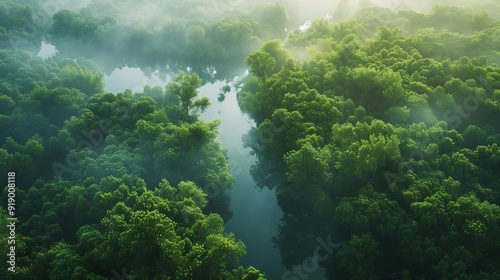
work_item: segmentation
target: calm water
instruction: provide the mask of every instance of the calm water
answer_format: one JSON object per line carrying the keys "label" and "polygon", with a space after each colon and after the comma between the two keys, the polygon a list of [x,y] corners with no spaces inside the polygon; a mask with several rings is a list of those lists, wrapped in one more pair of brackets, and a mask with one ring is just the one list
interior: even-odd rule
{"label": "calm water", "polygon": [[37,56],[42,58],[45,59],[50,57],[56,54],[57,52],[56,48],[54,45],[46,43],[47,42],[43,42],[42,41],[40,50],[37,55]]}
{"label": "calm water", "polygon": [[[231,192],[231,209],[234,215],[225,225],[226,232],[233,232],[237,238],[242,240],[247,247],[247,255],[241,259],[241,263],[244,267],[253,266],[266,274],[268,280],[295,279],[301,279],[290,275],[286,278],[282,278],[286,270],[281,263],[281,258],[278,249],[273,248],[272,237],[278,234],[278,225],[283,214],[277,203],[274,191],[266,188],[259,190],[249,172],[250,168],[255,162],[256,158],[249,154],[250,150],[243,148],[241,136],[248,132],[252,125],[250,118],[241,112],[237,102],[234,87],[226,96],[225,100],[221,103],[217,102],[218,93],[225,82],[204,85],[200,90],[200,95],[207,95],[210,99],[212,104],[201,117],[208,121],[218,117],[223,121],[219,128],[220,133],[219,139],[228,153],[229,162],[232,168],[231,172],[236,179]],[[318,268],[317,270],[307,275],[307,280],[325,280],[323,268]]]}
{"label": "calm water", "polygon": [[242,240],[247,245],[247,255],[241,259],[241,265],[247,267],[251,265],[266,273],[268,279],[281,279],[281,275],[285,270],[281,263],[281,258],[278,250],[273,248],[271,238],[277,234],[277,230],[282,214],[276,200],[274,192],[267,189],[259,190],[249,172],[251,165],[255,163],[255,156],[249,155],[250,149],[244,149],[242,143],[242,135],[246,134],[252,125],[250,119],[241,112],[238,106],[234,89],[226,95],[226,99],[220,104],[217,100],[217,94],[219,90],[225,83],[220,82],[212,84],[206,84],[201,90],[201,94],[205,94],[210,97],[212,105],[201,117],[206,120],[220,118],[222,123],[219,129],[220,133],[219,139],[228,153],[229,162],[232,168],[231,172],[236,179],[231,192],[231,208],[233,215],[226,225],[226,232],[233,232],[237,238]]}

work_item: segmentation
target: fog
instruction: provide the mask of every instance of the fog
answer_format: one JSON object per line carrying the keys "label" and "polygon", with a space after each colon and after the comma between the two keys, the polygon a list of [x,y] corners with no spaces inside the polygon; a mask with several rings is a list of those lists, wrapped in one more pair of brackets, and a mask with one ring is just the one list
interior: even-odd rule
{"label": "fog", "polygon": [[142,92],[145,86],[148,85],[152,87],[158,86],[164,88],[171,79],[171,77],[165,73],[161,73],[158,71],[151,73],[145,74],[142,69],[135,67],[125,67],[123,68],[118,68],[114,70],[108,75],[105,76],[104,81],[106,86],[106,90],[115,93],[123,92],[127,89],[131,89],[133,93],[134,92]]}
{"label": "fog", "polygon": [[[357,16],[362,17],[359,13],[367,8],[377,7],[396,11],[409,10],[426,13],[436,4],[449,4],[467,6],[478,10],[486,8],[490,0],[477,5],[471,0],[450,1],[446,0],[405,1],[359,0],[350,1],[344,0],[327,1],[323,0],[274,1],[270,0],[263,0],[251,2],[236,0],[224,0],[205,2],[197,0],[185,1],[149,1],[145,2],[132,0],[118,1],[103,0],[81,1],[60,1],[50,7],[54,10],[71,9],[76,20],[66,22],[67,16],[58,16],[56,24],[70,24],[72,28],[64,29],[51,28],[47,37],[47,42],[57,46],[58,50],[67,55],[88,57],[98,61],[108,74],[117,67],[150,67],[179,64],[181,69],[191,66],[219,68],[223,65],[236,64],[241,68],[242,62],[249,52],[257,49],[263,42],[275,38],[285,40],[288,32],[298,29],[304,32],[314,19],[323,18],[333,22],[338,22]],[[219,75],[218,78],[231,78],[230,75]],[[497,17],[494,10],[487,11]]]}
{"label": "fog", "polygon": [[45,59],[53,56],[57,54],[57,51],[55,46],[50,44],[45,43],[47,42],[42,42],[40,50],[37,55],[37,56],[42,58]]}
{"label": "fog", "polygon": [[[447,5],[471,8],[488,11],[491,16],[495,16],[494,11],[489,11],[488,6],[497,2],[493,0],[476,1],[472,0],[424,0],[420,1],[402,0],[300,0],[293,1],[289,0],[259,0],[250,2],[242,0],[222,0],[206,2],[202,5],[196,4],[196,1],[182,1],[182,4],[176,5],[176,1],[148,1],[126,0],[122,1],[98,0],[53,0],[43,4],[49,10],[57,12],[64,9],[75,10],[86,7],[91,8],[110,16],[116,16],[129,23],[150,23],[159,26],[163,22],[176,18],[188,20],[210,20],[220,17],[249,14],[253,8],[265,4],[279,3],[287,7],[292,22],[303,22],[310,19],[322,17],[328,14],[336,14],[341,13],[345,15],[352,16],[363,7],[376,6],[397,10],[413,10],[418,12],[427,13],[434,5]],[[29,2],[31,0],[23,0]]]}
{"label": "fog", "polygon": [[[482,137],[480,124],[464,134],[459,128],[447,131],[446,112],[468,125],[498,111],[498,100],[493,100],[478,118],[471,113],[454,116],[455,103],[477,95],[484,99],[487,91],[498,99],[498,90],[489,84],[499,78],[487,63],[499,62],[498,44],[492,22],[499,17],[500,7],[497,0],[426,0],[420,1],[398,0],[214,0],[152,0],[54,0],[48,1],[18,0],[43,10],[53,17],[44,36],[33,35],[23,23],[0,19],[0,36],[27,32],[26,41],[37,44],[32,57],[14,48],[11,54],[2,48],[0,64],[5,71],[0,78],[13,83],[12,87],[0,80],[0,105],[5,137],[8,141],[0,142],[0,156],[26,153],[69,157],[62,144],[76,142],[73,135],[99,121],[100,114],[118,122],[117,133],[91,149],[83,163],[89,165],[74,173],[74,179],[83,174],[108,174],[91,164],[102,164],[111,175],[116,164],[124,174],[144,175],[147,187],[168,176],[174,181],[201,180],[200,192],[218,182],[220,173],[231,177],[221,195],[209,196],[207,207],[188,215],[220,214],[222,232],[244,242],[247,253],[233,265],[254,266],[270,279],[284,279],[293,272],[302,279],[319,280],[336,277],[337,255],[314,265],[318,239],[332,238],[337,245],[357,235],[360,254],[367,245],[383,243],[390,258],[402,242],[392,244],[390,238],[399,238],[407,233],[368,236],[368,222],[400,221],[391,210],[407,202],[395,201],[403,197],[409,201],[411,191],[370,197],[373,193],[386,191],[383,168],[398,169],[403,154],[418,148],[411,136],[445,130],[451,142],[426,148],[435,158],[432,168],[445,163],[445,156],[468,163],[467,157],[474,152],[474,137],[485,138],[482,144],[498,141],[492,135],[498,124],[487,123]],[[471,21],[456,22],[453,12],[460,9],[443,8],[440,14],[433,9],[437,4],[469,8],[460,17]],[[357,273],[357,269],[344,251],[343,274]],[[125,116],[113,118],[112,104],[123,101]],[[27,136],[22,141],[7,134],[17,121],[25,125],[12,132]],[[362,130],[371,136],[354,142],[349,131]],[[427,212],[407,214],[404,209],[397,214],[416,225],[412,219]],[[42,171],[49,183],[53,176],[46,163]],[[422,196],[407,205],[409,209],[427,199]],[[438,175],[428,188],[444,185]],[[484,168],[471,157],[471,163],[462,167]],[[341,222],[332,218],[336,212],[347,213]],[[405,269],[418,274],[422,263],[416,265]],[[75,238],[74,228],[64,229],[64,234]],[[336,139],[341,132],[353,140]],[[189,229],[210,232],[208,226]],[[363,187],[364,196],[358,202],[356,197]],[[398,270],[389,266],[381,275]],[[426,236],[423,229],[422,240],[439,240]],[[306,274],[299,273],[303,267],[312,269]],[[36,134],[30,141],[29,126]],[[400,230],[391,224],[387,232]],[[442,170],[446,177],[455,170]],[[383,213],[391,218],[376,220]],[[485,41],[485,49],[476,50]],[[32,192],[27,199],[38,198]],[[11,62],[28,60],[25,64]],[[74,197],[85,197],[75,192]]]}

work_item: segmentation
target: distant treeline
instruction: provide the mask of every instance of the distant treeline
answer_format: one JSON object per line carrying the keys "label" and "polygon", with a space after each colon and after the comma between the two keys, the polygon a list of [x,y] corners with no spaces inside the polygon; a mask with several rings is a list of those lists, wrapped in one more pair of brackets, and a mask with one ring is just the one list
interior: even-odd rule
{"label": "distant treeline", "polygon": [[[48,33],[48,40],[57,46],[62,52],[76,56],[81,55],[106,61],[142,65],[152,65],[181,62],[185,65],[215,64],[219,65],[224,62],[242,61],[249,52],[257,48],[266,39],[284,37],[288,16],[285,7],[277,3],[251,8],[251,11],[228,11],[218,16],[208,15],[202,8],[196,9],[194,3],[174,1],[175,3],[160,1],[148,2],[147,9],[134,13],[133,6],[120,2],[95,1],[89,7],[73,12],[66,10],[56,13],[53,17],[53,23]],[[123,15],[122,7],[127,7],[130,19]]]}

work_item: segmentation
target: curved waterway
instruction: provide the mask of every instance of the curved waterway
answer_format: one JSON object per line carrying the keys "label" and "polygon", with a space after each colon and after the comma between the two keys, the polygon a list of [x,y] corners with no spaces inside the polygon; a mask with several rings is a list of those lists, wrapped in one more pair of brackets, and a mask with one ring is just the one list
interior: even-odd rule
{"label": "curved waterway", "polygon": [[212,104],[200,118],[208,121],[219,117],[222,121],[219,130],[219,138],[227,152],[232,175],[236,178],[231,193],[231,209],[233,216],[225,225],[226,232],[233,232],[236,237],[244,242],[247,248],[247,255],[241,259],[240,264],[245,267],[253,266],[266,274],[268,280],[279,280],[283,279],[296,280],[325,280],[324,268],[317,268],[305,274],[284,274],[287,270],[281,263],[281,257],[278,249],[274,248],[271,238],[278,234],[278,228],[283,214],[277,202],[274,190],[266,188],[261,189],[257,187],[255,182],[249,172],[250,168],[256,161],[255,156],[250,155],[250,148],[243,148],[242,136],[247,133],[254,123],[246,114],[242,113],[237,103],[236,94],[233,85],[230,93],[226,94],[225,100],[221,103],[217,101],[218,94],[225,83],[221,82],[204,85],[200,90],[200,95],[205,95],[209,97]]}
{"label": "curved waterway", "polygon": [[[250,149],[243,147],[242,136],[247,133],[252,126],[251,120],[240,109],[237,103],[235,88],[231,85],[231,92],[227,93],[224,102],[218,102],[218,95],[225,82],[219,81],[214,83],[206,84],[200,88],[200,96],[208,96],[212,104],[199,118],[209,121],[218,118],[222,120],[219,130],[219,139],[227,153],[232,174],[236,178],[230,195],[231,201],[230,209],[233,213],[232,218],[225,224],[226,233],[234,233],[235,237],[245,243],[247,254],[241,258],[239,265],[246,267],[253,266],[266,274],[268,280],[282,279],[282,275],[286,270],[281,263],[281,259],[278,249],[274,248],[271,238],[277,234],[282,213],[277,203],[274,190],[257,188],[255,183],[249,172],[250,168],[255,162],[256,158],[250,154]],[[138,68],[127,68],[117,69],[105,78],[106,90],[112,92],[122,92],[127,88],[136,91],[141,91],[146,84],[164,87],[171,78],[164,74],[156,73],[148,77]],[[235,80],[238,74],[242,75],[245,73],[235,73]]]}
{"label": "curved waterway", "polygon": [[217,100],[219,89],[226,84],[221,81],[201,87],[200,93],[209,96],[212,105],[201,117],[206,120],[211,120],[215,118],[220,118],[222,122],[219,128],[219,139],[226,150],[231,168],[231,172],[235,178],[235,182],[231,191],[231,209],[233,216],[225,225],[226,232],[231,232],[235,234],[236,238],[241,239],[246,245],[247,254],[241,260],[240,264],[246,267],[251,265],[266,273],[267,279],[280,279],[285,269],[281,263],[281,258],[277,249],[273,248],[272,237],[276,235],[282,214],[281,210],[277,204],[275,193],[267,188],[260,190],[249,173],[250,168],[255,162],[256,158],[249,153],[250,149],[243,149],[242,136],[248,132],[252,125],[250,119],[242,113],[238,105],[234,88],[226,96],[225,100],[221,104]]}

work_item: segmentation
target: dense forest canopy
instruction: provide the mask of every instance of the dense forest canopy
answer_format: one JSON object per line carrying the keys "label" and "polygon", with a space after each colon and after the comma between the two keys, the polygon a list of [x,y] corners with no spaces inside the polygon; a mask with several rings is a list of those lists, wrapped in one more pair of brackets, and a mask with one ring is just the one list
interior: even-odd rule
{"label": "dense forest canopy", "polygon": [[270,41],[245,59],[252,75],[239,92],[240,106],[257,122],[257,128],[246,137],[247,144],[259,155],[260,160],[251,172],[262,187],[276,188],[278,201],[285,214],[276,243],[280,249],[284,263],[291,271],[288,279],[302,279],[308,266],[307,258],[313,256],[315,238],[328,236],[342,244],[334,256],[318,261],[331,279],[498,279],[500,216],[499,172],[500,110],[499,23],[483,12],[447,6],[436,6],[427,14],[378,8],[361,10],[358,17],[337,23],[315,20],[306,31],[297,30],[290,32],[285,42]]}
{"label": "dense forest canopy", "polygon": [[[0,269],[0,279],[80,279],[105,279],[125,273],[127,279],[267,279],[265,274],[252,266],[242,267],[238,262],[247,247],[223,226],[232,216],[229,192],[235,179],[224,146],[218,139],[220,120],[203,121],[199,116],[211,105],[209,98],[198,93],[203,83],[235,77],[235,70],[245,63],[250,73],[236,86],[239,106],[256,124],[242,140],[258,160],[250,171],[259,187],[273,189],[284,217],[273,240],[288,271],[283,271],[283,279],[307,279],[310,272],[323,267],[327,279],[500,279],[500,149],[500,3],[495,0],[375,1],[257,1],[253,3],[233,0],[147,1],[76,0],[66,1],[3,0],[0,4],[0,175],[16,172],[16,218],[16,272]],[[103,80],[107,72],[126,66],[170,68],[172,76],[166,87],[146,85],[141,92],[108,93]],[[2,229],[9,225],[6,186],[0,196]],[[43,42],[53,44],[59,52],[45,60],[36,56]],[[7,257],[9,232],[0,231],[0,253]],[[218,96],[221,103],[232,90],[227,84]],[[206,67],[216,68],[217,75],[207,75]],[[318,243],[325,248],[327,255],[319,255]]]}
{"label": "dense forest canopy", "polygon": [[[17,180],[20,209],[15,215],[24,222],[18,227],[19,269],[16,273],[16,279],[31,279],[32,275],[40,275],[38,279],[106,279],[112,269],[128,268],[127,275],[145,279],[168,275],[174,279],[201,279],[207,276],[213,279],[258,279],[262,275],[253,268],[228,270],[246,251],[242,242],[223,232],[223,220],[230,217],[224,195],[210,196],[214,191],[223,192],[231,186],[232,176],[220,143],[216,141],[218,121],[206,122],[198,119],[198,113],[209,105],[206,98],[197,98],[201,79],[195,74],[180,73],[166,89],[146,87],[143,93],[133,95],[130,91],[115,95],[103,91],[103,74],[90,69],[91,62],[58,58],[43,60],[27,52],[1,50],[2,72],[11,74],[1,76],[1,116],[0,169],[5,175],[8,169],[24,175]],[[12,279],[12,273],[2,269],[2,279]],[[2,222],[6,223],[6,212],[2,211]],[[2,254],[7,255],[7,247],[2,246]],[[7,236],[2,235],[2,242],[7,242]]]}

